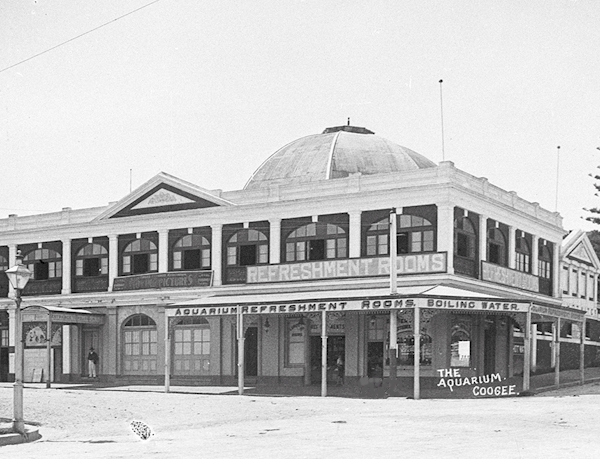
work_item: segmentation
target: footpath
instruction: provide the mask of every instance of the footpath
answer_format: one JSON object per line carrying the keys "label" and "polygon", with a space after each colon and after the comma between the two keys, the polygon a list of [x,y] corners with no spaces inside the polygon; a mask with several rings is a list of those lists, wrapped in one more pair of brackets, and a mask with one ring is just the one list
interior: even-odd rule
{"label": "footpath", "polygon": [[[165,392],[164,385],[119,385],[104,383],[98,380],[80,383],[51,383],[51,390],[127,391],[132,392]],[[545,392],[567,387],[580,385],[580,375],[579,370],[560,371],[560,385],[556,386],[554,372],[530,376],[531,391],[519,395],[534,395]],[[252,396],[292,397],[300,397],[304,396],[317,397],[321,395],[321,384],[307,386],[292,386],[288,387],[274,386],[250,386],[244,388],[244,394]],[[327,395],[333,397],[387,398],[389,394],[381,380],[368,380],[363,387],[346,387],[342,385],[328,385]],[[0,412],[0,446],[34,441],[40,438],[38,426],[35,422],[26,420],[25,425],[26,431],[25,436],[12,432],[12,420],[1,415],[8,416],[9,412]],[[183,394],[216,395],[238,395],[238,386],[171,386],[169,392]],[[585,368],[584,384],[600,382],[600,368]],[[424,387],[421,392],[422,398],[445,398],[440,390],[434,387]],[[412,398],[412,384],[406,385],[394,394],[394,396]],[[41,390],[46,389],[46,383],[25,383],[23,387],[27,390]],[[13,383],[0,382],[0,388],[13,388]]]}

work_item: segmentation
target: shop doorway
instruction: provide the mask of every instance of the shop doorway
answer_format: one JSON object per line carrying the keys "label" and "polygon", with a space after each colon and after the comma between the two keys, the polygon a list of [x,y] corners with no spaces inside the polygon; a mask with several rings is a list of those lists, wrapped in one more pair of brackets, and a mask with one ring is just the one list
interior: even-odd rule
{"label": "shop doorway", "polygon": [[[87,356],[89,351],[92,346],[98,355],[100,355],[99,344],[99,331],[95,329],[89,329],[87,330],[83,330],[83,348],[81,354],[82,361],[81,364],[81,373],[84,377],[88,375],[88,363]],[[99,368],[102,364],[102,360],[100,359],[98,367],[96,370],[98,375],[100,372],[100,368]]]}
{"label": "shop doorway", "polygon": [[244,352],[244,358],[245,376],[250,377],[256,377],[258,373],[258,327],[248,327],[245,333]]}
{"label": "shop doorway", "polygon": [[[327,379],[329,382],[342,384],[345,370],[345,336],[329,336],[327,340]],[[310,336],[310,343],[311,383],[319,383],[322,381],[321,362],[322,339],[321,336]]]}
{"label": "shop doorway", "polygon": [[383,378],[384,354],[384,343],[379,341],[377,342],[369,342],[367,348],[367,377],[372,378]]}
{"label": "shop doorway", "polygon": [[9,332],[8,328],[0,329],[0,382],[4,382],[8,381],[9,350],[8,344],[9,342],[8,334]]}
{"label": "shop doorway", "polygon": [[496,361],[495,357],[496,355],[496,320],[487,318],[485,321],[484,334],[484,374],[488,375],[495,373]]}

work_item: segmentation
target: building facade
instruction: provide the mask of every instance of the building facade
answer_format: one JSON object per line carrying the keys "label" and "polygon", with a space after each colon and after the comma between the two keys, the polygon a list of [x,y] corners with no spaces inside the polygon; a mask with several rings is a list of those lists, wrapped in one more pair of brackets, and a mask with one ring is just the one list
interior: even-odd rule
{"label": "building facade", "polygon": [[[546,356],[536,344],[545,340],[545,323],[559,323],[573,331],[596,319],[598,258],[587,252],[593,263],[564,252],[561,216],[460,170],[448,161],[436,164],[414,152],[354,126],[339,126],[296,140],[276,152],[261,165],[241,191],[208,190],[162,173],[110,206],[23,217],[12,215],[0,221],[0,271],[16,264],[18,252],[34,275],[23,293],[25,381],[41,378],[74,382],[86,377],[86,351],[93,346],[100,354],[99,375],[102,380],[232,385],[237,383],[281,385],[338,384],[359,386],[364,380],[380,380],[395,375],[402,387],[427,387],[446,392],[448,375],[459,375],[471,385],[485,386],[491,376],[514,384],[513,392],[527,390],[529,374],[541,368]],[[14,304],[7,280],[2,276],[0,290],[0,381],[14,378]],[[585,265],[585,307],[565,300],[560,273],[569,262]],[[569,339],[581,349],[594,346],[572,331]]]}

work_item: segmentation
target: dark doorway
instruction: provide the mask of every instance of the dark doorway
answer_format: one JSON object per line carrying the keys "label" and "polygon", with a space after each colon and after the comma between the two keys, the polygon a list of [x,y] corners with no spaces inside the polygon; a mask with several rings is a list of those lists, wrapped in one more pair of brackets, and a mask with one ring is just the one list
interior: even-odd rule
{"label": "dark doorway", "polygon": [[245,331],[244,354],[244,358],[245,376],[252,377],[256,377],[258,373],[258,327],[250,327]]}
{"label": "dark doorway", "polygon": [[0,347],[0,382],[4,382],[8,381],[8,377],[9,353],[7,347]]}
{"label": "dark doorway", "polygon": [[367,349],[367,376],[370,378],[383,378],[384,349],[384,342],[369,342]]}
{"label": "dark doorway", "polygon": [[239,266],[248,266],[255,265],[257,260],[256,253],[256,244],[250,245],[243,245],[239,247]]}
{"label": "dark doorway", "polygon": [[[327,376],[328,382],[339,383],[343,378],[345,366],[345,336],[329,336],[327,340]],[[319,383],[322,381],[321,362],[322,339],[321,336],[310,336],[311,372],[311,383]]]}
{"label": "dark doorway", "polygon": [[53,354],[53,382],[61,382],[62,378],[63,369],[62,362],[62,347],[56,347],[52,348]]}
{"label": "dark doorway", "polygon": [[496,323],[495,319],[486,318],[485,322],[484,337],[484,373],[486,375],[495,373],[495,369],[496,339]]}

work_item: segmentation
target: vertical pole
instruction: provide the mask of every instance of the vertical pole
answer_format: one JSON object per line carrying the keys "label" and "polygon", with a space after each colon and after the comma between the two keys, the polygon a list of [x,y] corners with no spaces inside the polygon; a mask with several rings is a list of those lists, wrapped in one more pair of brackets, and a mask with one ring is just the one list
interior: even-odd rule
{"label": "vertical pole", "polygon": [[397,386],[397,350],[398,346],[397,341],[397,311],[394,309],[390,311],[390,326],[389,335],[390,347],[389,351],[390,363],[389,390],[389,395],[391,396],[395,395]]}
{"label": "vertical pole", "polygon": [[237,327],[238,349],[238,394],[243,396],[244,390],[244,374],[245,370],[244,365],[244,343],[245,339],[244,334],[244,322],[243,315],[241,312],[241,308],[238,304],[237,311]]}
{"label": "vertical pole", "polygon": [[530,303],[526,318],[526,323],[524,333],[524,357],[523,380],[523,391],[526,392],[530,390],[530,380],[531,358],[531,303]]}
{"label": "vertical pole", "polygon": [[[395,395],[397,383],[397,314],[395,310],[390,311],[389,350],[390,371],[389,378],[389,396]],[[390,295],[397,295],[397,213],[396,208],[392,208],[390,212],[390,242],[389,246],[390,250]]]}
{"label": "vertical pole", "polygon": [[47,353],[46,384],[46,388],[51,388],[51,371],[52,367],[51,362],[51,354],[52,350],[51,346],[52,336],[51,328],[52,324],[51,319],[51,314],[48,310],[47,327]]}
{"label": "vertical pole", "polygon": [[308,317],[304,321],[304,334],[305,338],[304,355],[304,385],[308,386],[311,385],[312,381],[311,348],[310,350],[311,344],[310,334],[311,326],[311,321]]}
{"label": "vertical pole", "polygon": [[553,322],[555,345],[554,349],[555,357],[555,370],[554,381],[557,388],[560,386],[560,337],[561,321],[558,317],[554,323]]}
{"label": "vertical pole", "polygon": [[170,358],[171,350],[169,330],[169,318],[165,313],[165,349],[164,376],[165,380],[164,385],[164,392],[169,394],[170,388]]}
{"label": "vertical pole", "polygon": [[414,400],[420,400],[420,336],[421,338],[420,329],[420,310],[419,306],[415,306],[414,311],[414,378],[413,387],[414,385],[413,396]]}
{"label": "vertical pole", "polygon": [[321,365],[321,396],[326,398],[327,394],[327,328],[326,311],[323,309],[321,319],[322,324],[321,331],[322,342]]}
{"label": "vertical pole", "polygon": [[444,138],[444,127],[443,106],[443,99],[442,86],[443,80],[441,79],[439,80],[440,88],[440,96],[441,118],[441,123],[442,145],[442,160],[445,161],[445,157]]}
{"label": "vertical pole", "polygon": [[13,430],[18,433],[23,434],[25,433],[23,413],[23,354],[21,301],[21,293],[20,289],[15,289],[15,301],[16,305],[15,316],[15,327],[16,331],[15,348],[15,377],[13,403],[14,401],[14,411]]}
{"label": "vertical pole", "polygon": [[580,364],[579,368],[580,378],[580,384],[584,385],[585,379],[585,339],[586,321],[585,316],[580,324]]}

